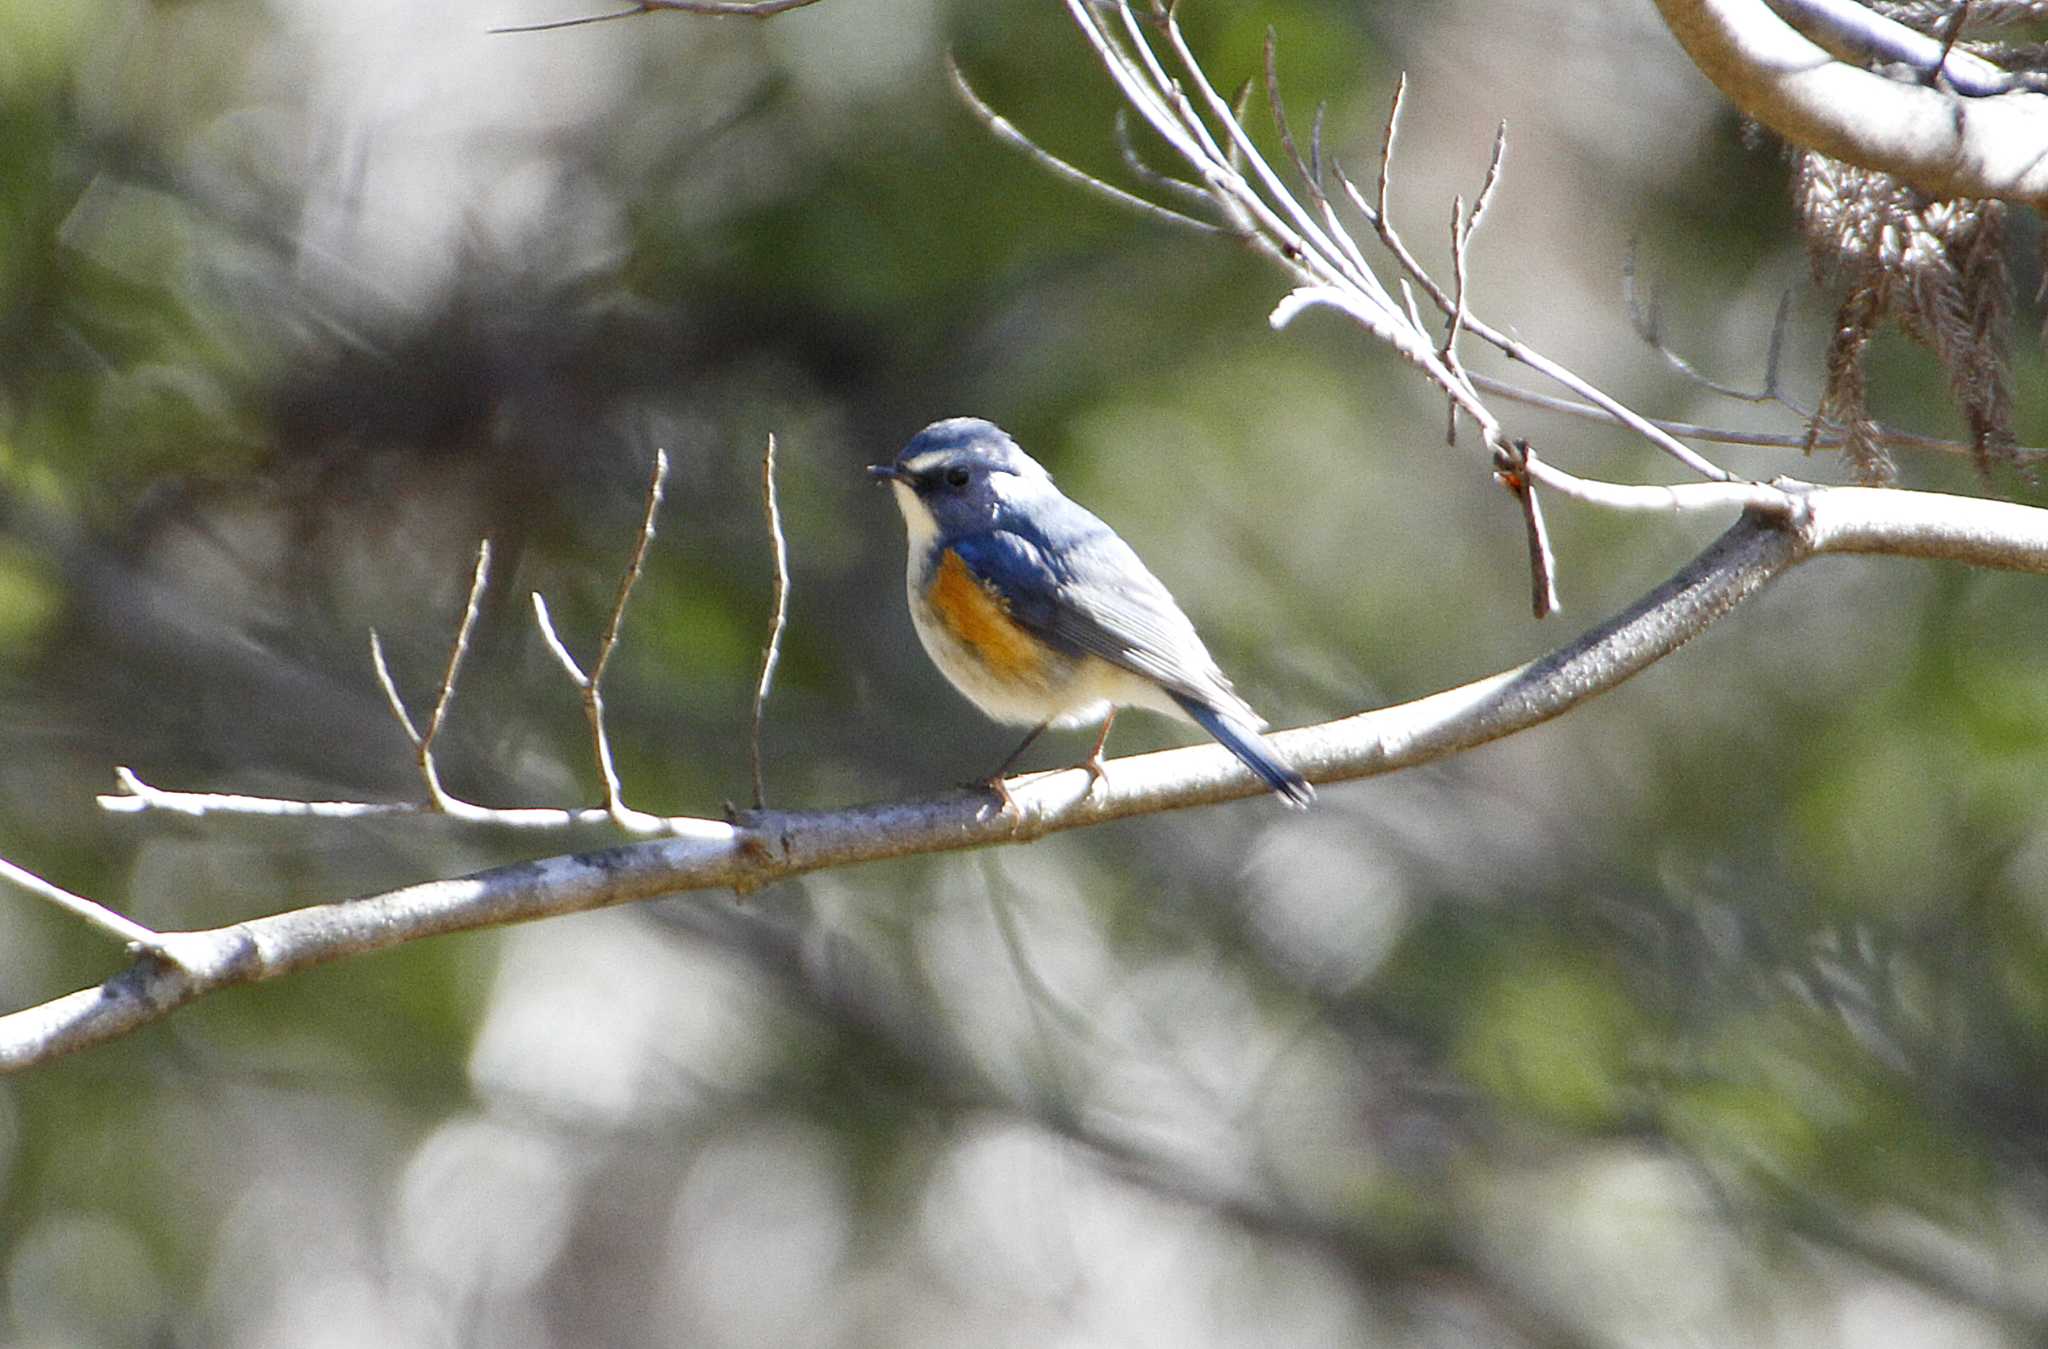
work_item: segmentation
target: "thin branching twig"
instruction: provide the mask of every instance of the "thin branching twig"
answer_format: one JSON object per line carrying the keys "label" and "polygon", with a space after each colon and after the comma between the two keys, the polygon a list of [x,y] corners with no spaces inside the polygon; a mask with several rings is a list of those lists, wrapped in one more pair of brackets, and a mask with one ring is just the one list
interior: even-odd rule
{"label": "thin branching twig", "polygon": [[1639,276],[1637,252],[1633,241],[1624,256],[1621,273],[1623,306],[1631,327],[1639,339],[1675,371],[1689,381],[1723,398],[1756,404],[1783,402],[1776,388],[1777,359],[1782,350],[1782,332],[1789,315],[1790,291],[1782,295],[1773,329],[1764,389],[1751,391],[1713,379],[1684,356],[1667,345],[1663,337],[1661,300],[1653,284],[1645,295]]}
{"label": "thin branching twig", "polygon": [[414,749],[415,764],[423,780],[430,809],[457,814],[467,805],[443,790],[433,750],[446,721],[461,668],[478,620],[482,596],[488,583],[491,554],[489,539],[480,542],[462,618],[450,645],[431,714],[424,729],[418,726],[409,712],[390,669],[379,634],[373,629],[369,637],[372,668],[393,714]]}
{"label": "thin branching twig", "polygon": [[[1155,220],[1206,233],[1222,233],[1220,226],[1160,205],[1109,184],[1038,146],[983,100],[973,89],[950,52],[946,59],[948,72],[956,92],[971,112],[1000,141],[1020,151],[1057,176],[1077,184],[1115,204]],[[1154,171],[1142,170],[1150,178],[1155,177],[1185,189],[1194,186],[1166,179]],[[1126,157],[1135,165],[1135,154]]]}
{"label": "thin branching twig", "polygon": [[[1454,436],[1461,413],[1476,425],[1500,479],[1516,493],[1528,536],[1537,613],[1556,607],[1556,584],[1533,476],[1513,470],[1520,453],[1465,368],[1458,352],[1458,336],[1467,332],[1564,387],[1652,442],[1708,481],[1730,481],[1731,475],[1595,386],[1474,315],[1469,294],[1469,247],[1500,184],[1506,146],[1505,126],[1497,132],[1485,179],[1471,211],[1455,206],[1452,227],[1453,283],[1448,289],[1434,279],[1402,241],[1388,210],[1401,101],[1398,89],[1386,123],[1374,201],[1368,202],[1321,148],[1323,114],[1318,109],[1307,155],[1289,123],[1279,85],[1276,38],[1269,31],[1263,55],[1267,101],[1285,157],[1299,184],[1297,197],[1245,129],[1244,96],[1226,100],[1188,47],[1171,6],[1157,3],[1144,24],[1129,5],[1066,0],[1067,9],[1129,106],[1191,170],[1191,180],[1174,179],[1146,166],[1118,127],[1125,160],[1143,182],[1184,197],[1199,191],[1245,243],[1280,263],[1296,286],[1271,313],[1277,328],[1309,306],[1331,306],[1355,320],[1421,370],[1450,400],[1448,428]],[[998,136],[1090,190],[1149,212],[1167,210],[1085,173],[1037,146],[970,92],[956,68],[954,80],[970,110]],[[1325,181],[1326,166],[1395,260],[1403,300],[1398,302],[1371,268],[1340,214]],[[1441,336],[1430,335],[1417,312],[1410,281],[1441,311],[1446,324]]]}
{"label": "thin branching twig", "polygon": [[500,808],[483,806],[459,798],[442,789],[433,750],[452,704],[456,682],[477,622],[481,599],[488,583],[491,556],[488,541],[481,545],[464,615],[451,645],[433,710],[424,729],[417,725],[395,683],[378,634],[370,633],[372,666],[392,712],[411,744],[428,794],[425,803],[395,802],[315,801],[225,793],[188,792],[154,787],[123,766],[115,769],[118,791],[100,796],[99,804],[108,811],[130,813],[158,810],[189,815],[228,814],[337,819],[428,813],[445,815],[471,823],[515,829],[563,829],[607,822],[635,835],[673,834],[693,827],[687,818],[660,818],[629,808],[624,802],[609,739],[602,696],[603,680],[620,641],[625,610],[643,570],[653,539],[669,466],[665,452],[657,451],[650,475],[641,524],[630,559],[622,575],[590,670],[586,673],[557,633],[543,596],[532,594],[536,624],[544,644],[579,690],[605,797],[602,807],[582,810],[541,807]]}
{"label": "thin branching twig", "polygon": [[369,648],[373,672],[388,706],[416,753],[421,745],[421,735],[409,712],[392,676],[379,634],[373,628],[369,634]]}
{"label": "thin branching twig", "polygon": [[[1128,109],[1118,107],[1112,118],[1112,134],[1121,158],[1134,177],[1150,186],[1174,194],[1193,205],[1214,208],[1208,192],[1198,184],[1160,172],[1143,159],[1131,135]],[[1000,122],[1002,128],[997,134],[1012,138],[1011,143],[1031,153],[1041,149],[1017,132],[1014,126],[991,111],[982,120],[994,129],[993,122]],[[1068,169],[1088,186],[1101,182],[1084,172],[1061,163],[1060,174],[1068,177]],[[1155,204],[1142,198],[1132,198],[1145,208],[1152,208]],[[1196,220],[1214,232],[1223,232],[1208,222]],[[956,82],[961,79],[956,65],[954,69]],[[971,90],[962,97],[972,97]]]}
{"label": "thin branching twig", "polygon": [[[1513,360],[1520,361],[1608,413],[1616,421],[1637,433],[1701,476],[1714,481],[1728,480],[1731,475],[1617,400],[1557,362],[1475,317],[1467,306],[1463,326]],[[1386,194],[1391,175],[1391,160],[1406,80],[1397,81],[1383,142],[1376,205],[1368,205],[1351,181],[1339,174],[1339,179],[1356,206],[1367,214],[1378,234],[1403,271],[1414,279],[1447,316],[1456,308],[1456,300],[1427,274],[1390,221]],[[1501,443],[1489,441],[1497,451]]]}
{"label": "thin branching twig", "polygon": [[[1846,437],[1838,426],[1822,425],[1817,434],[1750,431],[1657,417],[1652,423],[1673,437],[1736,446],[1802,452],[1815,448],[1840,449]],[[1479,372],[1468,372],[1468,376],[1478,390],[1527,406],[1608,425],[1625,425],[1604,409],[1585,402],[1526,389],[1511,382]],[[1973,456],[1975,447],[1950,439],[1920,435],[1880,426],[1875,434],[1879,444],[1895,449],[1960,456]],[[2012,451],[2014,462],[2024,468],[2048,463],[2048,448],[2019,448]]]}
{"label": "thin branching twig", "polygon": [[658,512],[664,495],[669,463],[665,450],[657,449],[644,498],[642,521],[627,565],[622,573],[600,639],[595,659],[586,673],[556,631],[544,597],[537,591],[531,594],[536,624],[545,645],[579,692],[603,791],[605,812],[620,828],[635,832],[648,832],[660,826],[657,819],[625,806],[608,733],[603,698],[603,681],[622,634],[624,616],[655,536]]}
{"label": "thin branching twig", "polygon": [[[1336,213],[1322,181],[1325,165],[1319,142],[1304,159],[1280,108],[1283,144],[1317,210],[1305,205],[1287,188],[1188,49],[1170,7],[1159,7],[1151,17],[1186,79],[1169,76],[1128,3],[1101,6],[1119,18],[1121,38],[1099,22],[1088,0],[1066,0],[1070,14],[1128,104],[1191,169],[1200,186],[1247,244],[1281,263],[1297,280],[1295,292],[1273,312],[1276,327],[1310,305],[1327,304],[1354,318],[1426,373],[1480,428],[1491,453],[1510,452],[1512,441],[1485,407],[1476,387],[1440,359],[1437,342],[1426,336],[1372,272]],[[1459,326],[1604,411],[1704,478],[1725,481],[1729,474],[1573,372],[1481,320],[1466,304]],[[1394,258],[1399,271],[1421,288],[1447,319],[1460,311],[1456,296],[1433,279],[1392,227],[1387,210],[1401,99],[1398,88],[1381,148],[1376,201],[1368,201],[1334,163],[1328,169]],[[1043,151],[958,84],[976,115],[1006,140],[1114,201],[1132,196]],[[1275,64],[1269,61],[1269,104],[1280,105]],[[1167,209],[1137,198],[1140,210]],[[1501,145],[1497,138],[1493,175],[1497,176]],[[1189,88],[1208,111],[1199,115]]]}

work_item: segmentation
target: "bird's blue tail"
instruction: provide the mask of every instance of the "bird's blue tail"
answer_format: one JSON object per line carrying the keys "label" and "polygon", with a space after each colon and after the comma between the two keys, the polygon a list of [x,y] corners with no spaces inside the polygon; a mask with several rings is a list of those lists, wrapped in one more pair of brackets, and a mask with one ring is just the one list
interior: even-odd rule
{"label": "bird's blue tail", "polygon": [[1305,809],[1314,799],[1314,788],[1299,772],[1279,756],[1256,729],[1207,704],[1174,692],[1169,692],[1175,702],[1203,728],[1254,772],[1271,790],[1290,806]]}

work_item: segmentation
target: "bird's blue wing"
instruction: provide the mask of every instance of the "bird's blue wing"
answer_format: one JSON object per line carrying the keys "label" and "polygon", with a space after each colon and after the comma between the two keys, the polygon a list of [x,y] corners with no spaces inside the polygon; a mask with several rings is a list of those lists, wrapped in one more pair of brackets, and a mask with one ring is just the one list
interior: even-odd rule
{"label": "bird's blue wing", "polygon": [[[1054,641],[1059,580],[1045,552],[1031,541],[1011,532],[993,530],[943,541],[937,551],[956,553],[976,580],[1000,600],[1017,623],[1042,640]],[[1070,654],[1079,654],[1063,644]]]}
{"label": "bird's blue wing", "polygon": [[1014,619],[1043,640],[1068,653],[1092,655],[1157,681],[1171,692],[1224,709],[1255,726],[1263,723],[1232,691],[1190,623],[1165,588],[1121,539],[1087,512],[1073,508],[1074,518],[1048,522],[1060,537],[1039,523],[1019,529],[994,529],[948,542],[976,577],[1002,597]]}

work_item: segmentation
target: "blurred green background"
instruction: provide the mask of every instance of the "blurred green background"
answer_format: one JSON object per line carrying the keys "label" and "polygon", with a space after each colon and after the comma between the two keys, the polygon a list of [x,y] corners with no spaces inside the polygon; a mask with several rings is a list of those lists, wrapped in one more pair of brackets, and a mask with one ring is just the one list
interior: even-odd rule
{"label": "blurred green background", "polygon": [[[1642,679],[1548,727],[1429,769],[1329,790],[1305,818],[1259,800],[974,855],[902,862],[418,946],[211,999],[127,1040],[0,1082],[0,1342],[10,1345],[2023,1345],[2048,1337],[2048,716],[2040,581],[1863,559],[1803,570]],[[498,540],[500,568],[443,752],[451,788],[490,805],[592,801],[577,704],[530,630],[525,592],[543,590],[571,647],[588,654],[631,540],[653,449],[676,461],[660,536],[607,692],[629,799],[644,810],[713,814],[749,792],[744,728],[771,586],[755,476],[764,437],[777,434],[794,579],[791,631],[765,743],[771,802],[817,808],[935,792],[986,771],[1009,747],[924,662],[901,602],[901,523],[859,470],[941,415],[1000,421],[1148,556],[1254,705],[1285,726],[1421,695],[1538,654],[1662,579],[1724,524],[1553,509],[1567,613],[1531,621],[1518,514],[1410,371],[1327,313],[1268,330],[1283,278],[1233,247],[1124,216],[993,142],[946,87],[948,50],[996,109],[1079,164],[1119,176],[1111,86],[1050,0],[829,0],[766,23],[667,16],[517,36],[488,30],[587,11],[529,0],[444,5],[0,0],[0,854],[159,927],[204,926],[603,840],[518,838],[430,821],[340,825],[103,814],[117,763],[162,786],[323,798],[409,798],[418,788],[366,659],[373,626],[415,702],[429,698],[480,535]],[[1728,425],[1797,427],[1688,385],[1629,334],[1619,277],[1633,243],[1674,345],[1720,379],[1758,383],[1778,296],[1796,291],[1784,380],[1812,391],[1832,301],[1806,292],[1777,151],[1746,143],[1645,2],[1188,0],[1190,39],[1226,86],[1255,73],[1268,23],[1298,118],[1326,99],[1331,151],[1368,175],[1395,73],[1410,74],[1396,215],[1435,260],[1453,194],[1476,192],[1496,120],[1511,121],[1507,177],[1473,259],[1480,311],[1647,411]],[[30,898],[0,896],[0,1007],[15,1009],[105,978],[116,953]],[[1669,480],[1672,467],[1616,433],[1505,407],[1511,427],[1578,472]],[[1956,434],[1939,370],[1898,342],[1875,355],[1877,412],[1914,430]],[[2032,314],[2020,319],[2021,441],[2046,442]],[[1840,478],[1835,462],[1748,450],[1719,456],[1740,472]],[[1906,461],[1908,484],[1981,491],[1963,461]],[[1130,717],[1115,750],[1184,742],[1180,728]]]}

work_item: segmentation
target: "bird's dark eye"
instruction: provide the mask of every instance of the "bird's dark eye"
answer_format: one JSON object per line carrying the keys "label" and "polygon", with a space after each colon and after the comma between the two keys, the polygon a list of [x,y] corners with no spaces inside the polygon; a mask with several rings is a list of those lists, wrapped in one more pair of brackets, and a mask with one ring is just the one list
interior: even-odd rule
{"label": "bird's dark eye", "polygon": [[955,466],[946,470],[944,477],[945,482],[950,486],[956,488],[966,487],[970,480],[970,472],[965,467]]}

